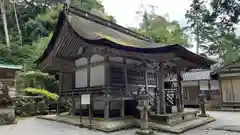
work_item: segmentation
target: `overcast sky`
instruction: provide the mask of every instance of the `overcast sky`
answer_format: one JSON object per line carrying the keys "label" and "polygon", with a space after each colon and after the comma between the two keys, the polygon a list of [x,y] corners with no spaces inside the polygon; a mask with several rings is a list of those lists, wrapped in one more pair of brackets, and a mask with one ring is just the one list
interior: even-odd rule
{"label": "overcast sky", "polygon": [[[114,16],[117,21],[117,23],[125,27],[138,27],[139,21],[140,21],[140,17],[136,13],[140,8],[142,4],[145,7],[149,7],[147,6],[152,5],[156,6],[155,13],[164,16],[167,14],[170,21],[175,20],[179,22],[181,26],[185,26],[186,25],[185,14],[187,9],[189,9],[192,0],[102,0],[102,4],[104,5],[106,12],[110,15]],[[195,47],[188,49],[194,52],[196,52],[196,46],[193,46]],[[238,30],[236,31],[239,36],[240,34],[240,25],[238,25]]]}
{"label": "overcast sky", "polygon": [[104,6],[107,13],[114,16],[116,19],[118,24],[125,26],[137,26],[139,22],[139,18],[140,19],[138,15],[136,15],[136,12],[140,9],[141,5],[144,5],[144,7],[148,7],[148,5],[153,5],[157,7],[155,11],[157,13],[155,14],[164,15],[168,14],[170,20],[175,20],[179,21],[180,24],[183,25],[186,23],[184,17],[186,11],[189,7],[191,3],[191,0],[102,0]]}
{"label": "overcast sky", "polygon": [[[140,19],[140,18],[136,13],[140,8],[142,4],[145,7],[149,7],[147,6],[152,5],[156,6],[155,11],[155,13],[161,15],[165,16],[167,15],[169,20],[177,20],[180,24],[182,26],[186,25],[186,21],[184,16],[186,11],[189,7],[191,3],[191,0],[102,0],[102,4],[104,5],[105,9],[106,12],[110,15],[114,16],[117,21],[117,23],[121,25],[126,27],[130,26],[133,27],[137,27],[139,23]],[[195,51],[195,47],[194,47],[189,50],[196,52]]]}

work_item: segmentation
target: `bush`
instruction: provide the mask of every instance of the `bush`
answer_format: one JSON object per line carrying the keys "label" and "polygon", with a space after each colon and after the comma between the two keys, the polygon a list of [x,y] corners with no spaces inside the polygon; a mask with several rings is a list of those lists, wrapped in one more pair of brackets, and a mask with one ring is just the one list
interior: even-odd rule
{"label": "bush", "polygon": [[51,75],[47,73],[44,73],[40,71],[29,71],[25,72],[18,72],[16,76],[16,83],[18,91],[20,89],[31,87],[34,88],[43,88],[48,90],[52,92],[56,92],[58,89],[58,82],[55,77],[56,76]]}
{"label": "bush", "polygon": [[29,88],[25,88],[27,89],[23,89],[22,91],[33,94],[37,95],[41,95],[47,97],[45,98],[50,99],[56,101],[58,100],[58,95],[54,93],[52,93],[44,89]]}
{"label": "bush", "polygon": [[58,100],[58,95],[54,93],[52,93],[44,89],[28,88],[21,90],[27,95],[31,95],[29,96],[22,96],[17,99],[15,104],[16,108],[16,114],[20,116],[30,116],[43,114],[47,114],[49,105],[52,101],[54,102]]}
{"label": "bush", "polygon": [[43,114],[47,114],[48,110],[48,105],[45,100],[44,97],[36,96],[21,96],[20,98],[19,96],[15,103],[15,109],[16,115],[21,116],[25,116],[23,117],[30,116],[31,116]]}

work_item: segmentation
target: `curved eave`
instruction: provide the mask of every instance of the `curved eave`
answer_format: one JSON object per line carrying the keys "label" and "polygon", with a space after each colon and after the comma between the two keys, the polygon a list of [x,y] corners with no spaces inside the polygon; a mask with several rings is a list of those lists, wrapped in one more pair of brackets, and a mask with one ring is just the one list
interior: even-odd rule
{"label": "curved eave", "polygon": [[[75,35],[76,34],[85,42],[94,45],[99,46],[99,44],[100,42],[102,46],[106,46],[107,47],[130,52],[145,53],[163,53],[172,52],[176,54],[176,56],[183,58],[190,61],[194,63],[196,63],[202,67],[209,68],[210,66],[211,65],[215,63],[215,62],[209,59],[203,57],[199,55],[193,53],[189,51],[183,47],[179,45],[172,45],[166,46],[160,47],[162,46],[151,48],[141,48],[130,46],[122,45],[104,38],[98,39],[87,39],[87,38],[80,35],[72,28],[70,23],[68,22],[70,27],[75,31]],[[47,47],[42,55],[39,59],[35,61],[35,63],[40,64],[50,53],[54,47],[55,42],[58,37],[59,34],[64,23],[64,21],[68,21],[66,16],[67,12],[66,14],[64,11],[62,11],[59,16],[55,31],[54,32],[52,37]]]}
{"label": "curved eave", "polygon": [[52,37],[49,42],[47,47],[44,51],[43,54],[33,63],[40,64],[45,58],[49,57],[48,56],[51,52],[54,47],[54,44],[57,39],[59,34],[60,34],[60,32],[65,20],[65,16],[63,11],[61,12],[60,13],[58,19],[58,21],[56,25],[55,30]]}
{"label": "curved eave", "polygon": [[[200,67],[209,68],[212,64],[216,63],[216,62],[191,52],[192,51],[189,51],[180,45],[177,44],[154,48],[140,48],[128,46],[124,46],[108,40],[107,39],[89,40],[85,38],[85,42],[86,42],[93,45],[99,45],[99,42],[103,43],[100,45],[112,48],[129,52],[144,53],[148,53],[152,54],[159,53],[168,53],[173,52],[177,56],[189,61],[190,61],[193,63],[198,63],[195,65],[200,65]],[[79,35],[82,38],[81,36]]]}

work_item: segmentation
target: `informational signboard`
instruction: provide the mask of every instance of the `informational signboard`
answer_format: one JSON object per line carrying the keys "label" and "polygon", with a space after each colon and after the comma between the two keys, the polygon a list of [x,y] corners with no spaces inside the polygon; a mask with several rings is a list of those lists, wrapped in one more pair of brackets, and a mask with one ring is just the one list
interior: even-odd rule
{"label": "informational signboard", "polygon": [[81,96],[81,104],[84,105],[89,105],[90,103],[90,94],[84,94],[82,95]]}
{"label": "informational signboard", "polygon": [[209,90],[209,86],[208,81],[200,81],[200,89],[201,91],[208,90]]}

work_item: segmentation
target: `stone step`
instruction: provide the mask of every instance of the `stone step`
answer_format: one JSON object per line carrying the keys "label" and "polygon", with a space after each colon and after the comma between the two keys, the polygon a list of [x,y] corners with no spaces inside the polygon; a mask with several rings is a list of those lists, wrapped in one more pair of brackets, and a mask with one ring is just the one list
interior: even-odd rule
{"label": "stone step", "polygon": [[216,111],[220,111],[233,112],[240,112],[240,108],[233,108],[227,107],[223,107],[219,109]]}

